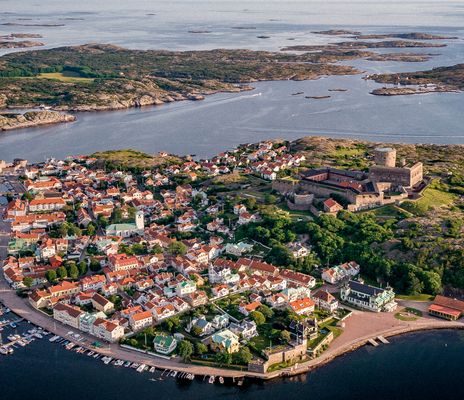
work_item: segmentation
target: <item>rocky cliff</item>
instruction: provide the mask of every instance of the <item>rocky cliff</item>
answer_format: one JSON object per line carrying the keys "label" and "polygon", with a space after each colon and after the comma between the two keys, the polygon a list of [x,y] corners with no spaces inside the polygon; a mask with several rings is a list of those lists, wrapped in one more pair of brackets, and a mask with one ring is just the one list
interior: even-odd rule
{"label": "rocky cliff", "polygon": [[53,111],[30,111],[23,114],[17,113],[8,113],[0,114],[0,131],[6,131],[10,130],[44,125],[75,121],[76,117],[69,114],[65,114]]}

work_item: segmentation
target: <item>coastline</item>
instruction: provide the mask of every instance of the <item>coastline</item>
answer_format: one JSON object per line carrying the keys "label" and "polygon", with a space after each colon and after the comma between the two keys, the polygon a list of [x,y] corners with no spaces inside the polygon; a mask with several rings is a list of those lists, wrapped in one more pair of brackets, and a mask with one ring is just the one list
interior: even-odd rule
{"label": "coastline", "polygon": [[[387,338],[422,331],[449,329],[464,329],[464,323],[458,321],[454,322],[434,319],[430,317],[424,317],[425,322],[408,322],[395,327],[374,332],[341,345],[337,345],[336,339],[326,351],[316,358],[294,366],[271,372],[262,374],[245,370],[243,371],[217,367],[202,366],[195,364],[187,364],[175,359],[157,358],[146,353],[121,347],[119,344],[108,344],[108,347],[97,349],[90,344],[98,339],[82,332],[78,333],[87,339],[89,343],[78,343],[81,347],[115,358],[155,367],[159,369],[167,369],[182,372],[186,372],[202,376],[210,375],[219,376],[235,379],[248,378],[262,380],[268,380],[305,374],[330,362],[336,358],[356,350],[369,343],[369,339],[376,339],[379,335]],[[2,276],[0,283],[0,301],[13,312],[31,323],[55,334],[66,338],[70,327],[57,322],[50,317],[33,308],[26,299],[20,298],[7,284]],[[372,312],[364,315],[377,315]]]}

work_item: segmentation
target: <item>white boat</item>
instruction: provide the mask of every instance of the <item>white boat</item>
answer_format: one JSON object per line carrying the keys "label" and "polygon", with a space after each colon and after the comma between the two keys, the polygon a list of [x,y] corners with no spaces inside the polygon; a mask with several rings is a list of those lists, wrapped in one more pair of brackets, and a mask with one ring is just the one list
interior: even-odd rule
{"label": "white boat", "polygon": [[95,352],[91,351],[87,354],[88,357],[89,355],[89,357],[94,355],[94,353]]}
{"label": "white boat", "polygon": [[128,361],[124,364],[125,369],[126,368],[130,367],[131,363],[132,362]]}
{"label": "white boat", "polygon": [[39,339],[42,339],[44,337],[39,333],[35,333],[34,336]]}
{"label": "white boat", "polygon": [[144,371],[146,366],[145,364],[142,364],[135,370],[140,373]]}
{"label": "white boat", "polygon": [[221,375],[221,377],[219,377],[219,381],[222,385],[224,383],[224,379]]}
{"label": "white boat", "polygon": [[213,384],[215,380],[215,377],[214,376],[210,376],[209,380],[208,381],[209,384]]}
{"label": "white boat", "polygon": [[149,371],[150,373],[154,373],[155,371],[155,367],[151,367]]}
{"label": "white boat", "polygon": [[54,342],[59,339],[59,336],[57,335],[54,336],[49,339],[50,342]]}

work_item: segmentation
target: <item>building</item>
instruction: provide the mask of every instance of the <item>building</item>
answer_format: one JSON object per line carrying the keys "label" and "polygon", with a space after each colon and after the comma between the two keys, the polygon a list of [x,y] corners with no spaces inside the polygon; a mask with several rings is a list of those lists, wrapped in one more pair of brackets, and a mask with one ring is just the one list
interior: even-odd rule
{"label": "building", "polygon": [[141,311],[130,315],[129,320],[130,325],[133,330],[134,331],[138,331],[147,327],[151,326],[153,322],[153,316],[151,312],[149,311]]}
{"label": "building", "polygon": [[239,341],[239,337],[228,329],[225,329],[212,335],[209,339],[209,343],[212,350],[216,352],[224,352],[230,354],[234,353],[239,351],[240,346]]}
{"label": "building", "polygon": [[153,342],[154,348],[156,352],[166,355],[172,353],[176,348],[177,344],[177,340],[171,336],[158,335],[154,338]]}
{"label": "building", "polygon": [[143,233],[144,229],[144,213],[141,211],[137,211],[135,215],[135,223],[126,223],[112,224],[107,226],[105,230],[107,236],[120,236],[126,238],[131,236],[135,234],[139,234]]}
{"label": "building", "polygon": [[387,311],[394,311],[398,304],[394,301],[395,297],[395,294],[392,288],[388,287],[384,289],[364,284],[358,281],[351,280],[343,286],[340,293],[341,299],[343,301],[360,308],[376,312]]}
{"label": "building", "polygon": [[53,318],[58,321],[66,325],[68,325],[76,329],[80,329],[80,317],[84,312],[77,307],[62,303],[57,303],[53,309]]}
{"label": "building", "polygon": [[333,295],[328,292],[324,290],[320,290],[312,296],[312,298],[315,302],[317,306],[321,309],[330,313],[332,313],[336,311],[338,307],[338,301]]}
{"label": "building", "polygon": [[101,318],[97,318],[93,324],[93,335],[108,342],[116,342],[124,336],[124,327],[112,321],[109,321]]}
{"label": "building", "polygon": [[106,314],[110,313],[115,310],[114,309],[114,304],[101,295],[97,293],[95,293],[92,297],[91,301],[93,306],[96,310],[104,312]]}
{"label": "building", "polygon": [[308,297],[306,297],[306,298],[294,300],[294,301],[289,302],[288,306],[290,310],[294,312],[299,315],[308,314],[314,312],[315,306],[315,302]]}
{"label": "building", "polygon": [[109,265],[112,271],[124,271],[129,270],[134,268],[138,268],[139,264],[137,258],[134,256],[129,256],[125,254],[116,254],[109,257]]}
{"label": "building", "polygon": [[430,305],[428,310],[429,314],[437,317],[446,319],[454,321],[462,317],[464,313],[464,301],[462,301],[455,299],[439,295],[437,295],[434,300],[432,304]]}

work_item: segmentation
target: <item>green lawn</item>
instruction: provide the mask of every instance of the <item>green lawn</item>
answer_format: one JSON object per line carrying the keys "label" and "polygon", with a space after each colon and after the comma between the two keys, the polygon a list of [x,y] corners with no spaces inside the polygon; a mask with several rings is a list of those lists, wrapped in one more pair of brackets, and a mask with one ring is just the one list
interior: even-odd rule
{"label": "green lawn", "polygon": [[429,207],[437,207],[445,205],[449,205],[453,203],[456,199],[456,195],[434,188],[430,187],[425,189],[423,193],[423,197],[416,201],[418,204]]}
{"label": "green lawn", "polygon": [[90,83],[94,81],[94,79],[93,78],[89,78],[81,77],[78,73],[70,71],[63,71],[65,72],[43,73],[39,74],[38,77],[40,79],[49,79],[58,80],[63,82],[78,83]]}
{"label": "green lawn", "polygon": [[433,300],[434,296],[426,294],[419,294],[417,295],[396,295],[396,298],[401,300],[418,301],[429,301]]}

